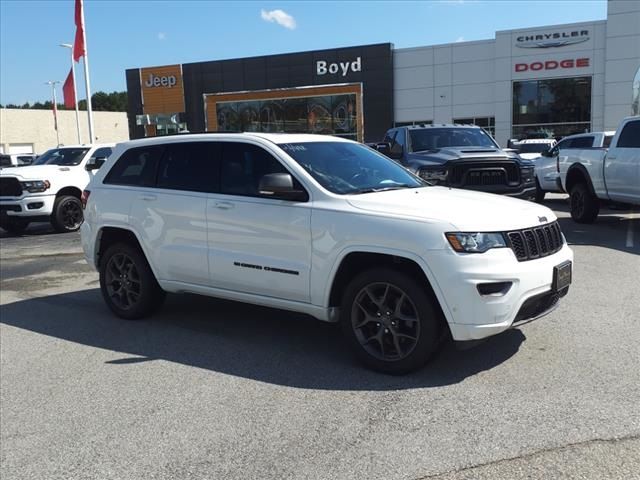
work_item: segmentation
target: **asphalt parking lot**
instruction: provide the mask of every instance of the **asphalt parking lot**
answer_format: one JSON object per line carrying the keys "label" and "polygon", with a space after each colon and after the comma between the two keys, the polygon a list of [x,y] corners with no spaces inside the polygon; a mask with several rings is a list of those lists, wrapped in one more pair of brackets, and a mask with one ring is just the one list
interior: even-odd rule
{"label": "asphalt parking lot", "polygon": [[0,475],[1,479],[244,479],[289,478],[330,479],[413,479],[640,478],[640,214],[609,209],[594,225],[575,225],[568,216],[565,198],[553,195],[546,203],[558,213],[564,233],[575,252],[574,285],[558,309],[546,318],[495,337],[473,349],[461,352],[448,345],[430,366],[409,376],[391,377],[364,370],[350,357],[336,327],[294,314],[195,296],[170,296],[163,310],[152,319],[128,323],[109,314],[99,294],[97,276],[83,261],[78,234],[55,235],[43,225],[18,238],[0,233]]}

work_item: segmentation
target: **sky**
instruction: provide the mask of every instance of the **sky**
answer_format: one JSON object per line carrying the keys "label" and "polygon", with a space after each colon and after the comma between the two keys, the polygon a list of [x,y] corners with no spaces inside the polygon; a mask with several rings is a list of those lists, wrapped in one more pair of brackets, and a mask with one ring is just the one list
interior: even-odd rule
{"label": "sky", "polygon": [[[125,70],[129,68],[255,56],[376,43],[392,42],[395,49],[466,41],[494,39],[495,31],[606,19],[606,0],[528,1],[524,0],[338,1],[272,1],[142,0],[85,0],[85,17],[92,92],[126,91]],[[51,98],[51,88],[43,82],[50,80],[64,81],[70,69],[70,52],[59,43],[74,43],[74,0],[0,0],[0,104],[44,101]],[[82,65],[77,63],[78,98],[85,98]]]}

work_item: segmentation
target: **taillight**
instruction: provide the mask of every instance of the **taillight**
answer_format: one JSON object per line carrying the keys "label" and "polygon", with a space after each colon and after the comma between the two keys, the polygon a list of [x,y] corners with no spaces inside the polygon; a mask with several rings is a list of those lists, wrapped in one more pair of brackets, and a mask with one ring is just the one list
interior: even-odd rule
{"label": "taillight", "polygon": [[83,209],[85,209],[91,192],[88,190],[84,190],[82,193],[81,197],[81,201]]}

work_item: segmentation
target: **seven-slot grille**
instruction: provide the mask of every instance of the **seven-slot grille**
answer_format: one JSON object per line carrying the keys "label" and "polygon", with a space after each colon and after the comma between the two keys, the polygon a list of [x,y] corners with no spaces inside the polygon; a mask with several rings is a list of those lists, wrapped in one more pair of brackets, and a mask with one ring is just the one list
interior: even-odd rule
{"label": "seven-slot grille", "polygon": [[22,195],[22,187],[19,181],[14,177],[0,177],[0,197],[18,197]]}
{"label": "seven-slot grille", "polygon": [[558,222],[553,222],[542,226],[516,231],[508,232],[507,235],[509,241],[509,245],[519,261],[525,261],[547,256],[555,253],[561,249],[563,244],[562,234]]}

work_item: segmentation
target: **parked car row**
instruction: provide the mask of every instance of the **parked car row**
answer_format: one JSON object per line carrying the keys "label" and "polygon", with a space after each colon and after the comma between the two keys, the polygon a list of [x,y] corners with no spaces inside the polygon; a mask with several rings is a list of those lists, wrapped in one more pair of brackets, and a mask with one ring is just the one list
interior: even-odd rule
{"label": "parked car row", "polygon": [[24,232],[31,222],[50,222],[58,233],[78,230],[83,220],[81,196],[83,190],[89,182],[93,172],[99,168],[111,153],[113,145],[78,145],[51,149],[37,158],[31,166],[3,168],[0,172],[0,227],[11,233],[18,234]]}

